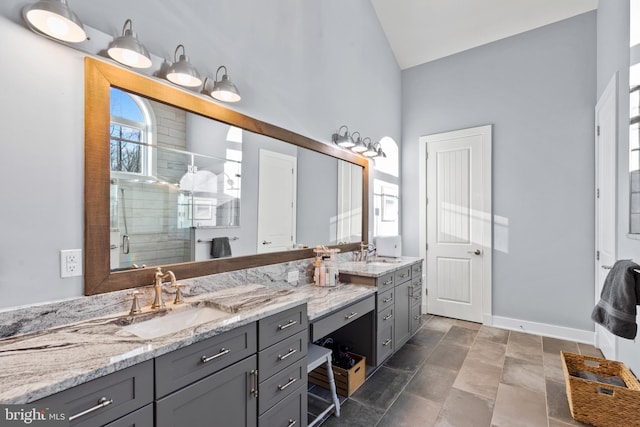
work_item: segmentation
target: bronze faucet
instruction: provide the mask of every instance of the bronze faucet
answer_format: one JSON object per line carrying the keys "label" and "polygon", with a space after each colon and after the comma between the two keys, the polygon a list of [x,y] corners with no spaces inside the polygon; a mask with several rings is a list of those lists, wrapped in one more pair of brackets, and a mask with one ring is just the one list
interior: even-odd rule
{"label": "bronze faucet", "polygon": [[176,279],[174,273],[171,271],[167,271],[166,273],[162,273],[160,266],[156,270],[154,277],[155,281],[154,289],[155,287],[155,294],[154,301],[151,306],[151,309],[161,309],[165,307],[165,304],[162,298],[162,287],[163,279],[169,277],[171,282],[172,287],[176,285]]}

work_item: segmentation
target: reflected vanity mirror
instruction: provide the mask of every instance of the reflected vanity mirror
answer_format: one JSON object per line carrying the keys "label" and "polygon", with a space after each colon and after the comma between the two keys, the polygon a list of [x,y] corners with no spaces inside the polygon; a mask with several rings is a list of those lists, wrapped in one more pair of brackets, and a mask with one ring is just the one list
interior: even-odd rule
{"label": "reflected vanity mirror", "polygon": [[150,284],[154,267],[170,268],[180,279],[313,257],[312,247],[321,244],[340,248],[344,251],[355,250],[367,235],[367,187],[368,161],[354,154],[229,110],[204,97],[95,59],[87,58],[85,64],[85,294],[89,295]]}

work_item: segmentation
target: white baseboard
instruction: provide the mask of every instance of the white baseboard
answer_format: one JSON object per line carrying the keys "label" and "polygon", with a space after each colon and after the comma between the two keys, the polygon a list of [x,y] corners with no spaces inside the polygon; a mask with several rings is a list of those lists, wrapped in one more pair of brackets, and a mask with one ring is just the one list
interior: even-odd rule
{"label": "white baseboard", "polygon": [[594,345],[595,341],[595,331],[583,330],[535,322],[497,316],[491,316],[491,321],[483,323],[489,326],[539,335],[549,337],[567,340]]}

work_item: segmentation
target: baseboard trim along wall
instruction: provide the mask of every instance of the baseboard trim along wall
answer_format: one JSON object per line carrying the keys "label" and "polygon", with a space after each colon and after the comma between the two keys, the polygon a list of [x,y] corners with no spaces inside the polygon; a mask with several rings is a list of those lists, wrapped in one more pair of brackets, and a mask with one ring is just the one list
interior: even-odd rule
{"label": "baseboard trim along wall", "polygon": [[499,328],[540,335],[543,336],[567,340],[594,345],[595,341],[595,332],[541,323],[497,316],[492,316],[491,323],[487,325]]}

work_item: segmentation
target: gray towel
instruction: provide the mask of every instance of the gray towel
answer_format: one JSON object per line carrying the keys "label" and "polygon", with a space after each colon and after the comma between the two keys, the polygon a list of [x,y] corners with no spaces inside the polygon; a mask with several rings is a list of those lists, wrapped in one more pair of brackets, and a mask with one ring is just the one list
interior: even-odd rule
{"label": "gray towel", "polygon": [[614,334],[621,337],[629,339],[635,338],[637,332],[636,315],[636,305],[640,303],[640,285],[639,274],[634,272],[634,269],[640,269],[638,265],[630,260],[622,260],[616,262],[606,278],[602,290],[600,300],[595,307],[591,315],[592,320],[601,325]]}
{"label": "gray towel", "polygon": [[217,258],[228,257],[232,255],[228,237],[222,237],[218,238],[213,238],[211,245],[211,258]]}

